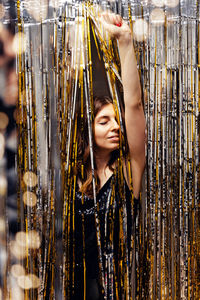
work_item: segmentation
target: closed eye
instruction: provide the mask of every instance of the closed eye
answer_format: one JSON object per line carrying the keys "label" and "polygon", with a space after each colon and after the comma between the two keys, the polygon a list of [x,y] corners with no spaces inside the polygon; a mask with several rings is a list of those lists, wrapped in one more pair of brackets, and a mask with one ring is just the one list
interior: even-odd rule
{"label": "closed eye", "polygon": [[107,124],[107,120],[106,122],[100,122],[99,124],[103,125]]}

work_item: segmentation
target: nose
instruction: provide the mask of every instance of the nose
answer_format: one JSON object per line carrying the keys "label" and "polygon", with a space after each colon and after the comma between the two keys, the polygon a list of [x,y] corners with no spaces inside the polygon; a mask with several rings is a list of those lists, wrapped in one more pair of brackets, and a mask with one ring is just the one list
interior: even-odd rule
{"label": "nose", "polygon": [[113,122],[112,126],[113,125],[112,129],[115,130],[119,131],[117,130],[119,130],[119,125],[116,119],[115,120],[114,118]]}

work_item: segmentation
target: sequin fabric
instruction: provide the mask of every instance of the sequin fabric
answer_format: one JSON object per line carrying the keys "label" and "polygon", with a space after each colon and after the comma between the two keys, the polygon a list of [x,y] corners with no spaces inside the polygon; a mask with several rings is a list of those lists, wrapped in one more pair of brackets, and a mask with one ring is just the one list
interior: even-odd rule
{"label": "sequin fabric", "polygon": [[[96,279],[98,283],[99,290],[101,291],[99,277],[99,267],[96,229],[95,222],[95,216],[94,199],[84,195],[84,203],[82,200],[82,194],[76,190],[75,195],[75,262],[75,284],[72,299],[82,299],[84,287],[83,280],[83,257],[85,254],[86,268],[86,274],[87,280]],[[114,218],[113,227],[114,233],[113,245],[114,249],[112,250],[110,244],[105,236],[105,217],[107,201],[114,181],[114,176],[112,175],[100,190],[97,196],[97,203],[99,204],[98,215],[100,226],[101,247],[103,255],[103,263],[104,269],[106,262],[105,257],[113,254],[115,265],[118,265],[119,255],[119,206],[120,201],[118,192],[119,188],[117,183],[115,183],[115,198],[113,203],[114,207]],[[131,241],[133,222],[131,204],[131,194],[126,183],[125,184],[125,189],[126,209],[127,215],[125,216],[127,224],[127,239],[128,257],[130,260]],[[113,294],[110,298],[108,294],[107,299],[116,299]],[[83,230],[84,228],[85,243],[83,243]],[[99,299],[103,297],[99,291]],[[130,274],[130,268],[131,264],[129,264],[129,276]],[[85,244],[85,251],[83,248],[83,244]],[[113,280],[113,290],[115,289]],[[119,277],[117,273],[115,278]],[[83,215],[84,217],[84,226],[83,223]]]}

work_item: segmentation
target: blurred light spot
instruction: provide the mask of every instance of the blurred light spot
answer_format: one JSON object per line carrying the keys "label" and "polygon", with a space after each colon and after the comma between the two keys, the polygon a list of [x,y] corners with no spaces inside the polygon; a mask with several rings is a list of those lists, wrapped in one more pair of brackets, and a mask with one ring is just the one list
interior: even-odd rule
{"label": "blurred light spot", "polygon": [[28,248],[34,249],[38,249],[40,247],[41,243],[40,237],[38,232],[34,230],[32,230],[27,233],[22,231],[17,233],[15,239],[17,243],[20,247],[24,247],[25,249],[26,245]]}
{"label": "blurred light spot", "polygon": [[0,290],[0,300],[3,300],[3,297],[1,287]]}
{"label": "blurred light spot", "polygon": [[31,172],[30,173],[29,171],[25,173],[23,177],[23,179],[26,185],[30,187],[35,187],[37,184],[37,177],[35,173]]}
{"label": "blurred light spot", "polygon": [[164,4],[165,0],[152,0],[152,4],[158,7],[160,7],[164,6]]}
{"label": "blurred light spot", "polygon": [[23,247],[26,247],[26,245],[28,241],[28,237],[26,233],[27,232],[19,231],[21,232],[17,232],[15,239],[18,244],[19,245]]}
{"label": "blurred light spot", "polygon": [[30,231],[29,230],[28,237],[28,247],[34,249],[38,249],[40,247],[41,243],[40,237],[38,232],[34,230]]}
{"label": "blurred light spot", "polygon": [[13,266],[12,264],[11,270],[11,274],[16,278],[18,278],[20,276],[25,275],[25,270],[23,266],[19,264],[14,264]]}
{"label": "blurred light spot", "polygon": [[21,288],[26,290],[27,289],[33,288],[32,287],[32,283],[30,277],[26,275],[21,275],[23,276],[19,276],[17,280],[18,284]]}
{"label": "blurred light spot", "polygon": [[6,147],[12,151],[15,152],[17,149],[17,133],[16,129],[14,129],[9,136],[6,141]]}
{"label": "blurred light spot", "polygon": [[4,17],[5,13],[5,9],[3,4],[0,4],[0,19],[2,19]]}
{"label": "blurred light spot", "polygon": [[2,133],[0,133],[0,160],[3,158],[5,149],[5,139]]}
{"label": "blurred light spot", "polygon": [[22,300],[26,299],[24,297],[24,291],[22,291],[22,290],[19,286],[15,286],[13,287],[12,285],[11,292],[11,298],[7,299],[10,300]]}
{"label": "blurred light spot", "polygon": [[0,130],[2,130],[6,129],[7,125],[8,127],[9,120],[8,115],[7,117],[6,113],[2,112],[0,112]]}
{"label": "blurred light spot", "polygon": [[133,25],[133,30],[134,38],[138,41],[142,41],[147,39],[148,35],[148,24],[145,20],[141,19],[137,19]]}
{"label": "blurred light spot", "polygon": [[27,256],[27,252],[25,247],[21,246],[15,241],[11,241],[10,246],[10,250],[13,255],[18,259],[22,259],[26,257]]}
{"label": "blurred light spot", "polygon": [[37,21],[41,21],[46,19],[47,18],[48,8],[48,0],[27,0],[23,3],[26,5],[24,5],[30,15]]}
{"label": "blurred light spot", "polygon": [[165,14],[163,10],[158,8],[154,9],[153,9],[150,15],[150,22],[154,24],[155,25],[159,25],[164,24],[165,20]]}
{"label": "blurred light spot", "polygon": [[57,8],[59,5],[60,0],[51,0],[50,3],[51,6],[55,8]]}
{"label": "blurred light spot", "polygon": [[40,285],[40,281],[39,277],[34,274],[30,274],[26,276],[29,277],[30,281],[31,279],[32,287],[33,289],[38,288]]}
{"label": "blurred light spot", "polygon": [[0,220],[0,232],[5,232],[6,228],[6,224],[4,218],[1,217]]}
{"label": "blurred light spot", "polygon": [[0,175],[0,194],[1,196],[5,196],[7,191],[7,182],[6,178],[2,175]]}
{"label": "blurred light spot", "polygon": [[19,32],[15,34],[13,41],[12,47],[15,54],[20,54],[24,52],[25,52],[26,48],[26,37],[24,33],[19,33]]}
{"label": "blurred light spot", "polygon": [[179,0],[165,0],[165,4],[166,6],[174,8],[175,7],[179,4]]}
{"label": "blurred light spot", "polygon": [[7,249],[1,244],[0,259],[0,263],[1,267],[0,270],[0,274],[4,274],[5,270],[6,270],[7,256]]}
{"label": "blurred light spot", "polygon": [[37,201],[37,197],[35,193],[27,191],[27,193],[26,191],[23,195],[23,199],[24,203],[28,206],[33,207],[36,205]]}

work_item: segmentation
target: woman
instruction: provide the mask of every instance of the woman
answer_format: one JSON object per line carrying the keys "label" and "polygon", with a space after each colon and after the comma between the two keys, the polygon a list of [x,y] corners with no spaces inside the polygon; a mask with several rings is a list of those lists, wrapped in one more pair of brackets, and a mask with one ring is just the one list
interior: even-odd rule
{"label": "woman", "polygon": [[[99,97],[94,99],[94,117],[93,130],[94,152],[94,169],[95,167],[97,212],[95,211],[93,195],[92,175],[87,127],[85,118],[82,125],[77,127],[83,129],[78,134],[78,161],[76,174],[78,179],[75,194],[75,229],[71,231],[71,237],[74,242],[71,247],[71,255],[74,265],[69,282],[70,291],[67,296],[71,299],[84,299],[84,292],[87,300],[108,299],[129,299],[130,295],[131,241],[133,234],[132,230],[133,224],[132,220],[133,216],[130,187],[126,170],[126,154],[122,165],[124,185],[120,183],[119,147],[120,128],[118,124],[114,107],[110,98],[106,97]],[[125,124],[131,167],[134,199],[138,199],[140,191],[142,177],[145,165],[145,121],[141,96],[141,90],[131,33],[130,29],[120,16],[104,12],[101,17],[102,24],[112,37],[118,39],[124,95],[125,113]]]}

